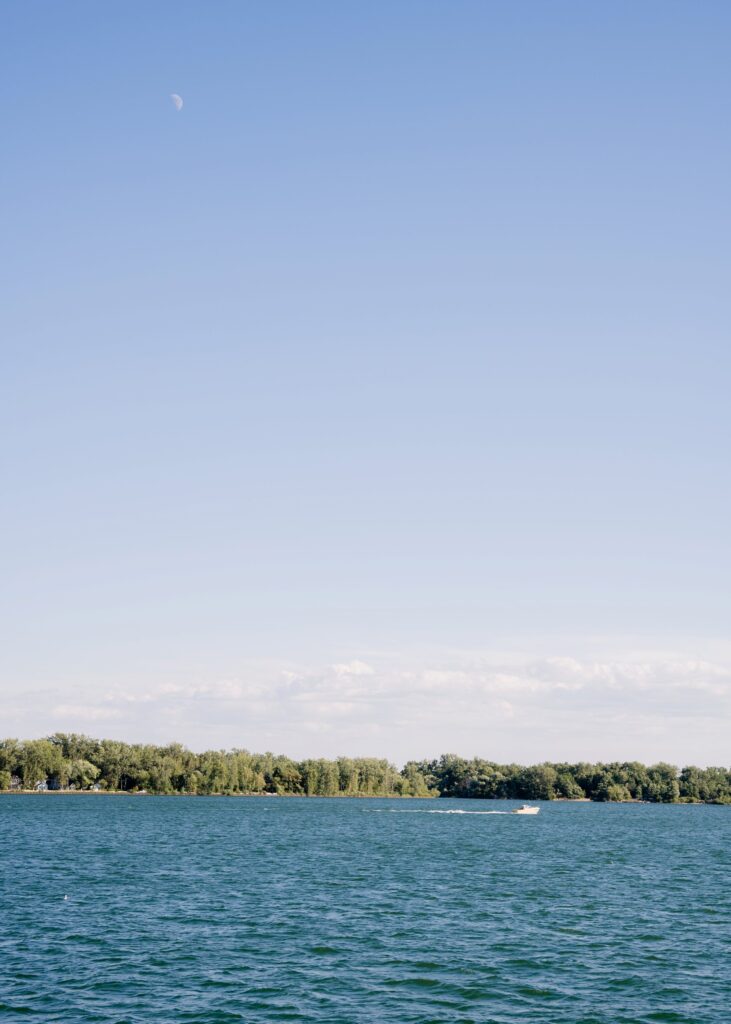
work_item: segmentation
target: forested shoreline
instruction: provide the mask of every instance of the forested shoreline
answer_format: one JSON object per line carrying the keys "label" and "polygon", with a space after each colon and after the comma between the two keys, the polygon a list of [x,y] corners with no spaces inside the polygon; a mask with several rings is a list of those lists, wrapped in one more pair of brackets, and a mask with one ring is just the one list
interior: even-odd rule
{"label": "forested shoreline", "polygon": [[57,733],[44,739],[21,741],[10,739],[0,741],[0,791],[79,791],[207,795],[244,795],[445,797],[530,800],[585,799],[596,801],[642,801],[658,803],[694,802],[731,804],[731,769],[722,767],[678,767],[664,763],[646,766],[638,762],[584,763],[544,763],[532,766],[502,765],[488,760],[445,755],[433,761],[410,761],[400,770],[385,759],[369,758],[306,759],[299,761],[273,753],[258,754],[240,749],[194,753],[178,743],[159,746],[95,739],[82,735]]}

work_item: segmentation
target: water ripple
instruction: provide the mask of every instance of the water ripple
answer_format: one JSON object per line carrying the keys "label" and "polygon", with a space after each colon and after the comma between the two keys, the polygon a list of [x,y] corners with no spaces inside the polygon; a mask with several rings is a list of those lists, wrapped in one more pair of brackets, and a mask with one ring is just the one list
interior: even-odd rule
{"label": "water ripple", "polygon": [[426,801],[416,806],[391,801],[283,800],[273,806],[256,799],[11,797],[0,799],[0,837],[5,853],[0,868],[0,1020],[71,1024],[153,1024],[296,1021],[317,1024],[645,1024],[720,1024],[728,1018],[731,984],[726,967],[731,936],[731,903],[728,892],[731,809],[689,806],[544,805],[538,818],[514,818],[504,804]]}

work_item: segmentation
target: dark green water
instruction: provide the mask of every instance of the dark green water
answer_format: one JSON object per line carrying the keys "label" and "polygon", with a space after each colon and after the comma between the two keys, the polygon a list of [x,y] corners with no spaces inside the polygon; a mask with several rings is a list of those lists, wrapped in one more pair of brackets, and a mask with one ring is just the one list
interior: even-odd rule
{"label": "dark green water", "polygon": [[507,816],[505,802],[52,796],[0,797],[0,1020],[149,1024],[296,1021],[330,1024],[397,1022],[529,1022],[535,1024],[638,1024],[663,1021],[715,1024],[731,1021],[731,918],[730,875],[731,807],[545,804],[537,817]]}

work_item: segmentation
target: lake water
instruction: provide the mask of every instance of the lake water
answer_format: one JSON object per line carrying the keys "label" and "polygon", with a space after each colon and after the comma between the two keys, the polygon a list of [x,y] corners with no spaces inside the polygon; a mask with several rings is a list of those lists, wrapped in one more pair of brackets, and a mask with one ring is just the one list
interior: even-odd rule
{"label": "lake water", "polygon": [[722,1024],[731,1020],[731,807],[568,804],[543,804],[537,817],[511,816],[507,802],[41,795],[0,797],[0,1020],[118,1024],[299,1021],[324,1024],[461,1022],[465,1024],[639,1024],[658,1021]]}

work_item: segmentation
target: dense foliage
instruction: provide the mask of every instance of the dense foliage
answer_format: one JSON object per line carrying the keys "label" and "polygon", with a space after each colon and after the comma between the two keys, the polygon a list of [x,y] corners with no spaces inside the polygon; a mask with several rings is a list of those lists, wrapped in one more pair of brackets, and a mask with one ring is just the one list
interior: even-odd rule
{"label": "dense foliage", "polygon": [[438,789],[440,796],[470,798],[509,798],[539,800],[588,798],[597,801],[699,802],[731,803],[731,770],[717,767],[702,768],[686,767],[681,770],[671,764],[661,763],[648,767],[638,762],[584,763],[546,763],[528,767],[512,764],[506,766],[479,759],[468,760],[452,755],[445,755],[435,761],[418,763],[412,766],[425,779],[427,786]]}
{"label": "dense foliage", "polygon": [[412,767],[400,772],[385,760],[370,758],[313,759],[296,762],[285,756],[270,754],[253,754],[244,750],[212,751],[196,754],[176,743],[165,746],[132,745],[110,740],[97,740],[84,736],[59,733],[45,739],[20,742],[11,739],[0,742],[0,789],[33,789],[46,786],[51,789],[80,789],[99,788],[103,790],[158,793],[227,794],[259,793],[328,796],[432,796],[420,775]]}
{"label": "dense foliage", "polygon": [[538,800],[586,798],[601,801],[701,802],[731,803],[731,770],[724,768],[677,767],[663,763],[648,767],[636,762],[593,764],[548,763],[527,767],[445,755],[435,761],[410,762],[400,771],[386,760],[369,758],[310,759],[297,762],[280,755],[250,753],[244,750],[212,751],[196,754],[176,743],[167,746],[133,745],[72,734],[56,734],[45,739],[20,742],[12,739],[0,741],[0,790],[37,788],[195,794],[269,794],[323,796],[430,796]]}

